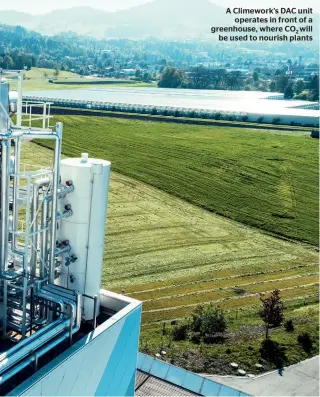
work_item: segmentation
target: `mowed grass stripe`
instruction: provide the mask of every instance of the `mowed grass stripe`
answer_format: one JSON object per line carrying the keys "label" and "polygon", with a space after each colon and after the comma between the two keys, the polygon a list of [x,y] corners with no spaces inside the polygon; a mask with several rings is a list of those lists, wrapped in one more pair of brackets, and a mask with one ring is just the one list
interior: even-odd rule
{"label": "mowed grass stripe", "polygon": [[143,301],[155,299],[161,299],[165,297],[180,295],[201,291],[205,289],[216,288],[223,288],[233,286],[235,287],[250,283],[256,283],[266,281],[277,280],[290,277],[299,276],[312,273],[317,274],[318,270],[318,265],[314,264],[315,265],[307,265],[303,267],[295,267],[292,269],[288,269],[280,271],[275,271],[265,272],[261,274],[249,274],[245,276],[241,275],[236,275],[209,279],[202,281],[185,284],[177,284],[174,286],[151,290],[143,292],[138,292],[129,294],[130,296]]}
{"label": "mowed grass stripe", "polygon": [[[168,310],[163,309],[161,310],[147,312],[143,313],[142,320],[143,324],[153,323],[184,318],[191,314],[196,305],[176,308],[171,308]],[[248,307],[260,307],[261,303],[255,293],[254,295],[231,299],[231,298],[223,300],[204,302],[209,303],[213,302],[225,310],[244,309]],[[312,284],[312,285],[292,287],[281,292],[282,300],[302,298],[312,296],[318,296],[319,292],[319,284]]]}
{"label": "mowed grass stripe", "polygon": [[[150,310],[161,309],[192,304],[198,304],[224,298],[233,297],[242,297],[236,293],[234,289],[226,287],[215,288],[210,291],[199,291],[194,293],[183,295],[177,295],[173,297],[166,298],[147,301],[143,303],[143,310],[146,311]],[[318,274],[312,274],[314,275],[300,276],[293,278],[261,282],[256,284],[250,283],[238,284],[238,287],[246,291],[241,295],[253,293],[262,293],[274,289],[282,290],[288,288],[305,285],[318,282],[319,278]]]}
{"label": "mowed grass stripe", "polygon": [[[114,170],[147,183],[205,209],[246,224],[260,228],[279,235],[318,245],[318,143],[307,134],[264,131],[228,127],[183,125],[142,121],[81,116],[58,116],[66,124],[63,143],[63,153],[69,156],[77,156],[85,150],[95,157],[106,158],[112,162]],[[50,141],[43,141],[43,145],[50,146]]]}
{"label": "mowed grass stripe", "polygon": [[[202,272],[194,275],[182,276],[175,278],[167,278],[163,280],[154,282],[148,282],[141,284],[128,285],[126,288],[126,293],[141,293],[159,290],[173,287],[181,285],[186,285],[206,281],[210,281],[213,279],[231,277],[229,278],[243,277],[255,274],[263,274],[278,271],[286,272],[288,270],[302,268],[306,266],[318,266],[316,251],[312,252],[309,249],[304,252],[300,252],[298,257],[292,260],[288,261],[285,260],[280,262],[272,261],[272,265],[266,266],[267,262],[253,263],[249,261],[243,264],[243,266],[231,266],[234,264],[227,263],[222,268],[213,265],[210,269],[210,263],[207,271],[204,265],[202,268]],[[307,252],[310,255],[306,255]],[[116,289],[118,291],[122,290]]]}

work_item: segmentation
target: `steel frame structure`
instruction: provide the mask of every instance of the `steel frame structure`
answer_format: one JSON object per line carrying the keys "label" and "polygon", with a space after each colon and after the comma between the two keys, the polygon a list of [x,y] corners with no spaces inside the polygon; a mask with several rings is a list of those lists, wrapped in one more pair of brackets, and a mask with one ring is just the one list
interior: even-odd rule
{"label": "steel frame structure", "polygon": [[[55,284],[61,258],[70,252],[69,242],[58,242],[56,238],[59,219],[73,215],[70,207],[58,213],[58,200],[73,192],[73,184],[61,185],[60,176],[61,143],[63,128],[62,122],[50,129],[50,104],[43,103],[43,114],[33,117],[32,112],[33,104],[22,104],[22,93],[23,71],[0,71],[0,85],[15,82],[19,83],[16,106],[16,123],[10,116],[10,109],[6,108],[0,103],[0,111],[6,122],[5,128],[0,129],[0,309],[0,327],[2,339],[8,339],[15,345],[0,355],[0,386],[32,362],[37,363],[39,357],[68,338],[72,344],[72,335],[79,330],[81,322],[81,314],[82,294],[60,287]],[[24,167],[21,163],[21,146],[24,140],[39,139],[53,139],[54,146],[51,168]],[[42,128],[32,126],[33,121],[42,123]],[[27,117],[23,118],[23,107],[27,112]],[[24,120],[29,125],[23,126]]]}

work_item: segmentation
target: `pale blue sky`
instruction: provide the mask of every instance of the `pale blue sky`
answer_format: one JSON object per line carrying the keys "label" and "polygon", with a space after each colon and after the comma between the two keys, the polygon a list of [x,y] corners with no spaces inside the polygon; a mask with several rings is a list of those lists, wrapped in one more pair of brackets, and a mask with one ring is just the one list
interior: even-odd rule
{"label": "pale blue sky", "polygon": [[[55,9],[63,9],[78,6],[89,6],[98,9],[102,9],[108,11],[114,11],[131,7],[149,2],[154,0],[54,0],[50,1],[46,0],[16,0],[12,1],[0,0],[0,10],[15,10],[35,14],[39,14],[49,12]],[[243,0],[209,0],[212,2],[224,7],[266,7],[274,6],[279,7],[314,7],[318,4],[318,0],[310,0],[303,2],[300,0]],[[197,2],[197,0],[185,0],[185,2]]]}

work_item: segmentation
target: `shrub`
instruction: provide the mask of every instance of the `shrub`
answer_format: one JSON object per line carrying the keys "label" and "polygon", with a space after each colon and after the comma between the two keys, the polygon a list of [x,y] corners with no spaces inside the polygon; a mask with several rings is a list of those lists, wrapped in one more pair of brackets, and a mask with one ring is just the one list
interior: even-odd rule
{"label": "shrub", "polygon": [[157,109],[155,106],[152,110],[152,115],[157,115]]}
{"label": "shrub", "polygon": [[313,347],[313,343],[311,338],[308,332],[299,335],[297,339],[298,341],[298,342],[306,353],[310,353],[311,352]]}
{"label": "shrub", "polygon": [[287,320],[284,325],[285,330],[289,332],[293,332],[294,330],[294,325],[292,320]]}
{"label": "shrub", "polygon": [[258,117],[257,122],[260,123],[263,121],[264,117],[263,116],[259,116],[261,117]]}
{"label": "shrub", "polygon": [[223,310],[218,307],[216,307],[212,304],[205,306],[202,305],[198,306],[192,314],[191,330],[194,332],[199,332],[202,338],[206,337],[208,340],[213,337],[218,333],[223,333],[227,330],[227,326]]}
{"label": "shrub", "polygon": [[201,338],[202,340],[200,332],[193,332],[191,335],[190,339],[191,341],[192,342],[196,344],[200,344],[201,342]]}
{"label": "shrub", "polygon": [[280,118],[278,117],[274,117],[272,121],[273,124],[278,124],[280,122]]}
{"label": "shrub", "polygon": [[219,112],[217,113],[216,113],[214,117],[216,120],[220,120],[221,118],[221,113]]}
{"label": "shrub", "polygon": [[286,356],[284,347],[277,342],[270,339],[265,339],[262,343],[259,351],[262,358],[270,363],[274,364],[278,368],[282,368],[287,361],[287,357]]}
{"label": "shrub", "polygon": [[243,117],[241,118],[243,122],[247,121],[248,120],[248,116],[247,115],[243,115],[245,116],[241,116]]}
{"label": "shrub", "polygon": [[174,327],[172,331],[172,336],[173,340],[178,341],[186,340],[188,335],[188,325],[186,324],[182,324]]}

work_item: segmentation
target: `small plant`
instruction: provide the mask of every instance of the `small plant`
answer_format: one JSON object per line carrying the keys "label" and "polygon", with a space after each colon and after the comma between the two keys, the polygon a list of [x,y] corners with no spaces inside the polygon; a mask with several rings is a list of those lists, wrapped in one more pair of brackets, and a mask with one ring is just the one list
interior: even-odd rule
{"label": "small plant", "polygon": [[292,319],[288,320],[284,323],[284,327],[287,332],[293,332],[294,330],[294,325],[292,320],[290,320]]}
{"label": "small plant", "polygon": [[306,353],[311,353],[313,346],[313,342],[309,334],[309,333],[306,332],[301,334],[297,337],[298,342]]}
{"label": "small plant", "polygon": [[172,339],[175,341],[179,341],[186,340],[188,335],[188,325],[186,324],[176,325],[172,330]]}
{"label": "small plant", "polygon": [[193,332],[191,335],[190,339],[192,343],[196,344],[200,344],[202,339],[200,332]]}

